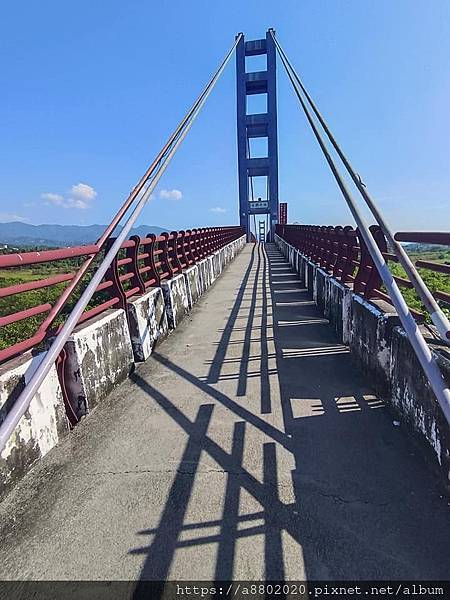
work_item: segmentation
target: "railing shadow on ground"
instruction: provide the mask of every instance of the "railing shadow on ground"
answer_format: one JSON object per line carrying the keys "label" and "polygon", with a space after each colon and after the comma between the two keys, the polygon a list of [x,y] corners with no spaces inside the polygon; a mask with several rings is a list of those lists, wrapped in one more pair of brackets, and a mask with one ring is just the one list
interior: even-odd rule
{"label": "railing shadow on ground", "polygon": [[[331,328],[310,299],[295,274],[274,246],[254,246],[250,261],[206,376],[200,378],[157,351],[152,357],[176,378],[193,386],[213,401],[200,406],[193,422],[167,396],[137,373],[132,374],[133,381],[189,436],[181,463],[191,464],[189,474],[180,468],[175,475],[158,527],[139,532],[153,537],[150,545],[132,549],[131,553],[146,556],[140,578],[166,580],[177,549],[193,545],[217,544],[215,580],[233,579],[236,542],[244,536],[264,535],[265,580],[283,580],[287,556],[283,553],[282,532],[289,534],[295,542],[304,563],[304,575],[311,579],[406,579],[447,578],[450,568],[447,546],[450,532],[445,506],[438,499],[431,477],[421,459],[415,456],[407,439],[397,430],[362,375],[355,370],[347,348],[337,343]],[[198,465],[202,452],[212,458],[228,476],[221,519],[184,524],[186,509],[193,492]],[[254,428],[271,439],[261,444],[263,480],[258,480],[243,464],[243,451],[249,428]],[[207,431],[215,410],[220,406],[227,408],[235,417],[231,452],[227,452]],[[279,498],[280,472],[276,459],[280,450],[286,450],[295,459],[290,481],[294,491],[293,501],[285,503]],[[245,395],[250,378],[256,377],[248,368],[252,361],[259,364],[260,394],[259,411],[247,408]],[[243,489],[262,506],[262,511],[240,515],[239,500]],[[241,359],[226,358],[233,333],[243,332]],[[183,532],[206,528],[212,525],[219,527],[220,533],[189,540],[179,538]],[[236,395],[226,394],[213,385],[236,379]],[[277,427],[267,419],[276,408],[275,401],[281,404],[282,427]],[[251,343],[257,337],[261,347],[259,355],[251,355]],[[239,530],[239,523],[251,523],[262,518],[263,524]],[[236,363],[237,373],[222,373],[223,366]],[[234,328],[240,317],[248,319],[245,327]],[[252,324],[259,313],[261,322],[257,329]],[[276,368],[269,367],[269,360],[275,360]],[[275,348],[268,349],[271,339]]]}

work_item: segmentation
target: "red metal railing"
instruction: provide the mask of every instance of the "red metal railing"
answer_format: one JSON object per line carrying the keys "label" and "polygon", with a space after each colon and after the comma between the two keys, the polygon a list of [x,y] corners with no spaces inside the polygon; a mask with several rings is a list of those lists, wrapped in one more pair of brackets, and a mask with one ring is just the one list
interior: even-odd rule
{"label": "red metal railing", "polygon": [[[96,288],[96,292],[88,308],[79,319],[80,323],[110,308],[126,308],[128,299],[144,293],[150,287],[159,286],[161,282],[171,278],[227,244],[239,238],[243,233],[241,227],[214,227],[167,233],[157,236],[149,233],[143,240],[138,236],[132,236],[124,242],[102,281]],[[110,239],[102,250],[96,245],[91,245],[43,251],[0,255],[0,267],[3,277],[29,266],[46,264],[50,270],[58,271],[58,261],[73,261],[73,271],[56,274],[26,282],[0,287],[0,299],[11,298],[11,305],[0,308],[0,326],[5,327],[25,322],[35,330],[18,341],[5,344],[5,335],[2,335],[4,348],[0,350],[0,363],[36,346],[57,333],[71,308],[66,306],[57,323],[48,318],[60,295],[62,285],[70,283],[76,275],[79,266],[76,260],[95,256],[93,266],[115,241]],[[30,299],[30,305],[14,311],[14,297],[38,290],[47,290],[57,285],[54,296],[51,300],[36,304]],[[35,317],[44,317],[41,323],[30,322]],[[71,299],[71,306],[79,295],[75,293]],[[84,279],[89,279],[88,273]]]}
{"label": "red metal railing", "polygon": [[[344,283],[352,284],[353,290],[368,299],[382,299],[391,304],[391,299],[382,289],[382,281],[362,236],[357,228],[348,226],[276,225],[276,233],[326,271]],[[394,236],[397,241],[403,242],[450,246],[450,232],[399,232]],[[396,255],[388,251],[387,242],[379,225],[372,225],[370,229],[386,261],[399,262]],[[436,273],[450,275],[450,265],[426,260],[415,260],[416,267]],[[443,308],[450,308],[450,294],[443,290],[435,289],[431,293]],[[413,289],[413,285],[407,278],[393,275],[399,287],[405,289]],[[425,320],[425,313],[410,308],[412,314],[419,323]]]}

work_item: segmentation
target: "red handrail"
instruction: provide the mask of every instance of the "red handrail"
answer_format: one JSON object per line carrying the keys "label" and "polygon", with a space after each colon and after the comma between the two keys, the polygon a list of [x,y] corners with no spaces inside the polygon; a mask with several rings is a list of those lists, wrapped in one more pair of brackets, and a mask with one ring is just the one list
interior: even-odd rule
{"label": "red handrail", "polygon": [[[99,286],[89,308],[82,314],[79,323],[99,314],[110,308],[126,308],[127,300],[134,296],[143,294],[150,287],[158,286],[160,282],[171,278],[204,257],[243,235],[241,227],[215,227],[168,233],[164,233],[157,237],[151,234],[144,238],[133,236],[124,242],[119,253]],[[12,308],[15,298],[32,291],[42,290],[74,281],[75,273],[60,273],[31,281],[0,287],[0,298],[10,298],[8,304],[1,310],[0,325],[4,327],[42,315],[47,315],[43,322],[36,326],[37,330],[17,342],[9,344],[0,351],[0,363],[39,344],[58,330],[61,324],[56,328],[48,317],[58,300],[57,298],[16,310]],[[84,246],[0,255],[0,268],[5,273],[12,271],[15,275],[24,267],[39,264],[47,264],[52,268],[59,261],[92,256],[100,253],[97,245]],[[208,249],[201,253],[197,252],[199,247]],[[60,316],[64,320],[65,314]]]}
{"label": "red handrail", "polygon": [[[391,304],[391,298],[380,289],[382,285],[381,278],[366,247],[364,240],[357,229],[347,226],[276,225],[276,234],[299,250],[312,261],[344,283],[352,285],[354,291],[369,299],[381,299]],[[396,241],[450,246],[450,232],[399,232],[395,234]],[[386,239],[380,227],[375,225],[370,228],[385,261],[399,262],[397,256],[388,252]],[[417,260],[415,266],[429,271],[450,275],[450,265],[431,261]],[[442,290],[435,290],[431,292],[435,299],[441,303],[444,308],[450,308],[450,294]],[[412,282],[408,278],[393,276],[399,287],[406,289],[414,289]],[[417,322],[424,322],[425,313],[409,309]]]}

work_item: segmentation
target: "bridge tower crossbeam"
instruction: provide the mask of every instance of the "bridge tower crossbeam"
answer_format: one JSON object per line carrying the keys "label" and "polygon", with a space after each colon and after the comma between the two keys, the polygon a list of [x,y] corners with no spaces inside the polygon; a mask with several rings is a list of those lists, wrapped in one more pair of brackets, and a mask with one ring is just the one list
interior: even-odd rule
{"label": "bridge tower crossbeam", "polygon": [[[236,47],[237,107],[238,157],[240,223],[246,232],[248,242],[251,238],[250,221],[251,215],[269,215],[269,234],[272,241],[279,214],[278,201],[278,172],[277,127],[276,72],[276,50],[270,28],[266,34],[266,38],[248,41],[242,36]],[[247,114],[249,96],[256,94],[267,94],[267,111],[259,114]],[[267,60],[266,69],[262,71],[246,72],[246,56],[266,55]],[[251,138],[267,138],[267,157],[250,157],[250,142]],[[266,177],[267,198],[255,201],[251,192],[254,177]]]}

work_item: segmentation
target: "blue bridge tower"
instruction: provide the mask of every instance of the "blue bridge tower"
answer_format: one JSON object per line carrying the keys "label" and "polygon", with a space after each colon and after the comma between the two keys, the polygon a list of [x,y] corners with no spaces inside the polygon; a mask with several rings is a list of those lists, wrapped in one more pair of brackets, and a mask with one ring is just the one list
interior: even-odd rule
{"label": "blue bridge tower", "polygon": [[[269,239],[273,240],[274,226],[278,221],[279,210],[278,187],[277,121],[276,82],[276,48],[269,29],[264,39],[247,41],[242,37],[236,48],[237,104],[238,164],[239,184],[239,201],[240,223],[247,233],[247,240],[250,241],[251,233],[251,215],[264,215],[268,221]],[[267,101],[266,110],[257,114],[248,114],[248,96],[262,94]],[[246,72],[246,57],[266,55],[266,69],[261,71]],[[251,156],[251,138],[267,138],[267,155],[256,157]],[[254,197],[254,178],[258,178],[258,182],[263,185],[264,192],[261,197]],[[257,237],[256,225],[254,233]]]}

